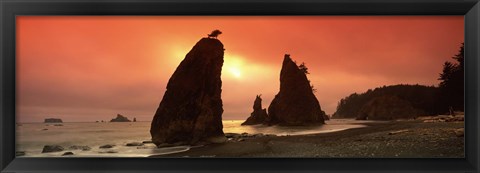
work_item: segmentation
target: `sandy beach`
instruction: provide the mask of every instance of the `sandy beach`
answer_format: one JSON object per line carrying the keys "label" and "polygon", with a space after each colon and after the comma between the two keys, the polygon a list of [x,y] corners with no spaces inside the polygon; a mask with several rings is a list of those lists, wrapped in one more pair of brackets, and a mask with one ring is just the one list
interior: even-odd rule
{"label": "sandy beach", "polygon": [[346,158],[460,158],[464,157],[464,140],[463,133],[464,121],[450,122],[424,122],[420,120],[412,120],[410,121],[394,121],[382,123],[365,123],[367,127],[351,129],[336,132],[317,134],[290,136],[266,136],[241,138],[241,140],[230,140],[222,144],[213,144],[201,147],[193,148],[186,152],[150,157],[277,157],[297,157]]}

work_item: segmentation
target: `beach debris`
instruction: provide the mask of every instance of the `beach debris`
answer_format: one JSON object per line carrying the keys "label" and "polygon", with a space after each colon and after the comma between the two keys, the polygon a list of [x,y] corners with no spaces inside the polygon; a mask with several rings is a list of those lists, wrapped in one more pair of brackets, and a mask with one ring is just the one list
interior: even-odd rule
{"label": "beach debris", "polygon": [[46,128],[45,128],[41,130],[43,131],[50,130]]}
{"label": "beach debris", "polygon": [[150,143],[154,143],[150,140],[148,141],[143,141],[142,143],[146,144]]}
{"label": "beach debris", "polygon": [[103,149],[112,148],[117,145],[105,144],[107,145],[103,145],[99,147],[99,148]]}
{"label": "beach debris", "polygon": [[143,146],[144,144],[145,143],[135,142],[130,142],[132,143],[127,143],[126,146]]}
{"label": "beach debris", "polygon": [[22,156],[26,155],[26,152],[24,151],[16,151],[16,156]]}
{"label": "beach debris", "polygon": [[455,129],[454,132],[457,137],[464,137],[464,128],[458,128],[460,129]]}
{"label": "beach debris", "polygon": [[66,152],[62,154],[62,156],[73,155],[75,154],[72,152]]}
{"label": "beach debris", "polygon": [[91,147],[87,146],[80,146],[75,145],[71,146],[67,149],[72,150],[78,150],[87,151],[91,150]]}
{"label": "beach debris", "polygon": [[221,89],[222,84],[221,73],[224,60],[224,45],[217,39],[202,38],[190,51],[179,65],[169,80],[166,91],[153,118],[150,131],[152,136],[152,141],[157,145],[164,143],[173,143],[181,141],[189,144],[193,144],[211,137],[224,136],[222,125],[222,116],[223,110],[222,106]]}
{"label": "beach debris", "polygon": [[417,118],[417,119],[422,121],[426,123],[444,122],[460,122],[464,121],[464,115],[460,114],[458,115],[445,115],[429,116],[421,117]]}
{"label": "beach debris", "polygon": [[397,131],[389,132],[388,135],[395,135],[401,133],[408,132],[411,130],[401,130]]}
{"label": "beach debris", "polygon": [[43,148],[42,153],[57,152],[63,151],[65,149],[61,146],[57,145],[45,145]]}

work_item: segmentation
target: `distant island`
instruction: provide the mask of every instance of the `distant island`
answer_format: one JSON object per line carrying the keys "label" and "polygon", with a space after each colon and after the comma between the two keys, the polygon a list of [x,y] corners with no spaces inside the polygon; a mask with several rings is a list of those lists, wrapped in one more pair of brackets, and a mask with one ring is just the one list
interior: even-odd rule
{"label": "distant island", "polygon": [[58,118],[46,118],[44,121],[44,123],[63,123],[62,119]]}
{"label": "distant island", "polygon": [[109,121],[112,122],[131,122],[131,120],[130,120],[126,117],[120,114],[117,114],[117,117]]}

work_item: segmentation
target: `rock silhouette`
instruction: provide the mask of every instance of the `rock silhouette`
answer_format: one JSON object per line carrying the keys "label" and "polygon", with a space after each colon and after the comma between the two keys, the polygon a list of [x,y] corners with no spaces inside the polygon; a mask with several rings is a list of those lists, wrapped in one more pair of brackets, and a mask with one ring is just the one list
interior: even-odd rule
{"label": "rock silhouette", "polygon": [[221,117],[223,112],[221,96],[221,88],[222,84],[221,77],[221,72],[224,60],[223,61],[224,49],[223,45],[218,39],[202,38],[191,50],[177,68],[169,80],[166,91],[153,119],[150,131],[152,138],[152,142],[158,145],[167,143],[170,144],[179,143],[194,144],[198,142],[221,142],[226,140],[223,131],[222,119]]}
{"label": "rock silhouette", "polygon": [[387,120],[402,119],[415,118],[421,115],[425,115],[427,113],[423,111],[415,108],[414,108],[411,103],[396,96],[390,95],[383,96],[377,97],[368,102],[362,106],[356,119],[359,120]]}
{"label": "rock silhouette", "polygon": [[267,118],[267,113],[266,109],[262,109],[262,102],[261,95],[257,95],[253,106],[253,112],[252,112],[250,117],[244,122],[240,125],[248,125],[263,124]]}
{"label": "rock silhouette", "polygon": [[117,117],[109,121],[112,122],[131,122],[131,120],[130,120],[126,117],[120,114],[117,114]]}
{"label": "rock silhouette", "polygon": [[44,121],[44,123],[63,123],[62,119],[58,118],[46,118]]}
{"label": "rock silhouette", "polygon": [[310,83],[307,78],[305,72],[300,69],[287,53],[286,53],[283,63],[280,75],[280,90],[279,92],[272,101],[268,109],[268,121],[264,124],[271,125],[275,125],[275,124],[288,126],[301,125],[306,125],[323,124],[325,114],[321,109],[320,105],[312,90]]}
{"label": "rock silhouette", "polygon": [[[367,115],[361,114],[361,108],[366,109],[370,106],[376,105],[380,107],[388,106],[386,104],[392,101],[397,103],[406,102],[418,111],[412,112],[411,118],[420,116],[437,115],[444,112],[441,111],[442,107],[440,107],[441,103],[439,103],[438,96],[440,92],[439,88],[433,86],[411,85],[399,84],[401,85],[395,85],[378,87],[373,89],[369,89],[365,92],[361,93],[354,93],[346,97],[341,99],[338,103],[336,112],[333,114],[332,118],[346,118],[365,119]],[[383,105],[372,104],[374,99],[381,99],[381,97],[386,97],[382,99],[387,102]],[[394,119],[399,118],[395,115],[392,115],[392,117],[387,119]],[[395,95],[396,98],[386,99]]]}

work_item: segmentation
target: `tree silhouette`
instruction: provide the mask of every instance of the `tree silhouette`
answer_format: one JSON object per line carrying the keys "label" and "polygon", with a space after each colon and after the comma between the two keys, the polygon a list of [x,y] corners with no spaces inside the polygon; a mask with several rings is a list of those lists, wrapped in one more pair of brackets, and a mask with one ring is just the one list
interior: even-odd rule
{"label": "tree silhouette", "polygon": [[308,71],[308,66],[307,68],[304,62],[303,62],[298,66],[300,70],[304,72],[306,74],[310,74]]}
{"label": "tree silhouette", "polygon": [[217,29],[217,30],[212,31],[209,35],[208,33],[208,38],[212,38],[217,39],[218,35],[222,34],[222,32],[221,31]]}
{"label": "tree silhouette", "polygon": [[433,86],[411,85],[399,84],[401,85],[384,86],[378,87],[374,89],[370,89],[363,93],[354,93],[346,97],[341,99],[338,103],[336,111],[334,114],[336,117],[351,118],[359,117],[359,113],[362,107],[372,100],[379,97],[386,96],[395,96],[410,103],[413,108],[425,111],[426,115],[435,115],[440,113],[438,109],[437,103],[438,101],[437,96],[439,93],[439,89]]}
{"label": "tree silhouette", "polygon": [[456,60],[456,63],[448,62],[448,61],[444,63],[442,72],[439,78],[440,82],[439,87],[441,92],[439,98],[441,101],[440,105],[442,108],[443,112],[447,112],[450,109],[462,111],[464,110],[464,45],[463,42],[458,53],[452,59]]}

